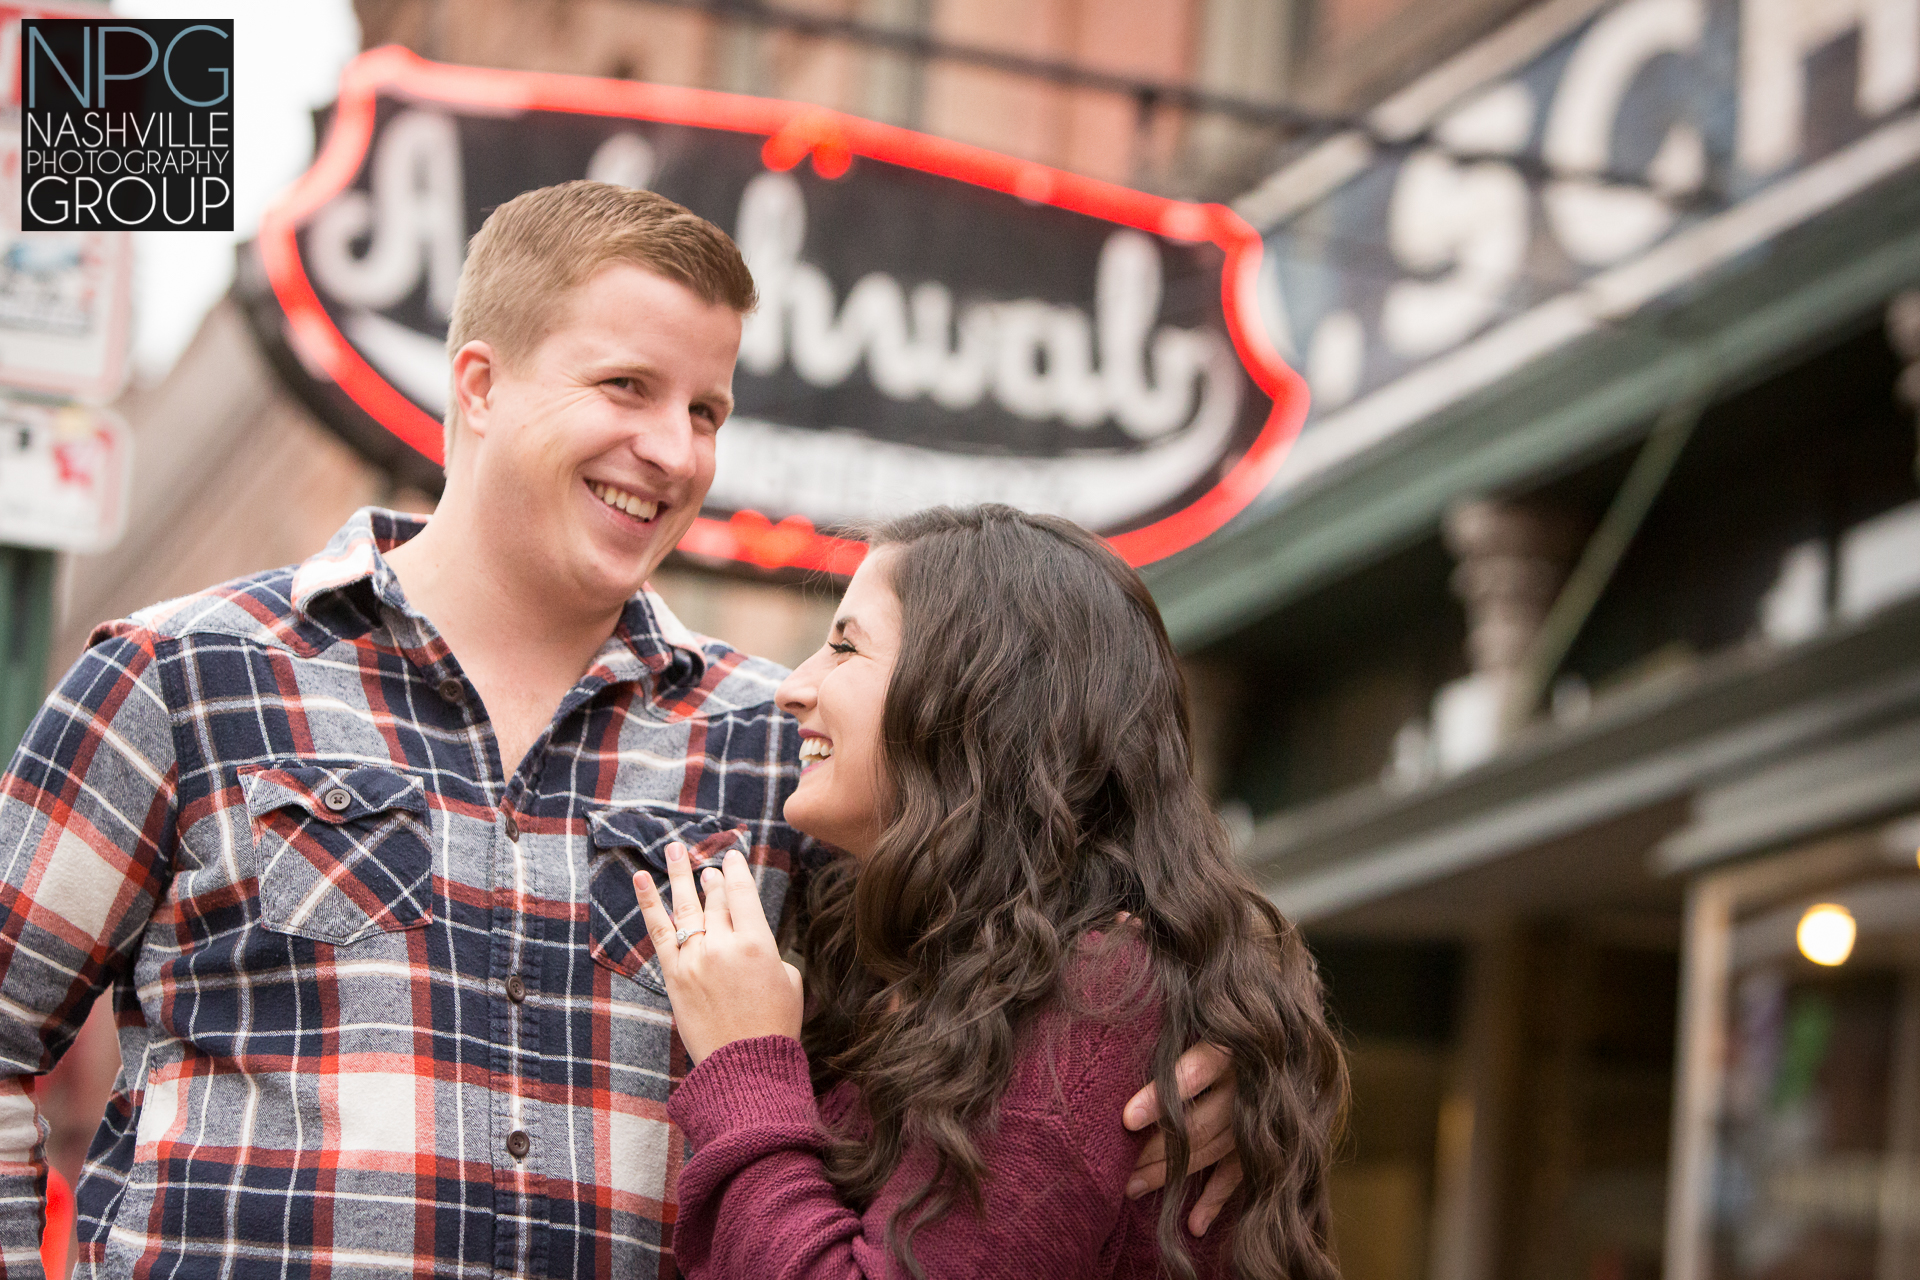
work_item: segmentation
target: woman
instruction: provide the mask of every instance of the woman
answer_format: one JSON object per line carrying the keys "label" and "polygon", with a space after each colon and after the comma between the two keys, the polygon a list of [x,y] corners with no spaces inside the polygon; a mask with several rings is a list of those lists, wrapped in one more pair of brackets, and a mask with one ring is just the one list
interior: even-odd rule
{"label": "woman", "polygon": [[[822,649],[789,677],[778,697],[801,726],[803,775],[784,807],[787,821],[849,855],[817,880],[808,911],[811,1002],[803,1021],[800,974],[781,962],[743,858],[706,872],[704,909],[683,850],[670,851],[673,917],[646,875],[635,880],[693,1068],[669,1106],[696,1149],[678,1178],[677,1262],[691,1277],[1018,1276],[1213,1276],[1331,1280],[1325,1180],[1346,1083],[1312,963],[1297,934],[1247,881],[1192,775],[1183,682],[1156,608],[1138,576],[1096,538],[1067,521],[988,507],[921,512],[875,529]],[[1138,1201],[1123,1194],[1142,1139],[1112,1120],[1148,1068],[1167,1099],[1179,1050],[1199,1039],[1230,1050],[1235,1064],[1235,1138],[1245,1178],[1226,1225],[1197,1240],[1180,1223],[1191,1189],[1178,1105],[1163,1122],[1170,1156],[1166,1190]]]}

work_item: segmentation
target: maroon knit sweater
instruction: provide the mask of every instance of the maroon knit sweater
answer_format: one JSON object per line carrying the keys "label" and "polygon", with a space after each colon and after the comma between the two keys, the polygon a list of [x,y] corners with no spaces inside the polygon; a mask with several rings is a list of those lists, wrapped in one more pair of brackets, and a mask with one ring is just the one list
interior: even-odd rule
{"label": "maroon knit sweater", "polygon": [[[1129,1133],[1120,1122],[1123,1105],[1147,1078],[1159,1027],[1158,1008],[1140,999],[1113,1018],[1044,1013],[1026,1034],[992,1131],[980,1140],[988,1171],[985,1214],[976,1214],[964,1200],[914,1237],[914,1254],[930,1280],[1149,1278],[1159,1275],[1158,1193],[1129,1202],[1123,1191],[1146,1135]],[[823,1173],[824,1125],[856,1137],[871,1130],[861,1096],[851,1084],[841,1084],[815,1103],[805,1051],[790,1037],[771,1036],[729,1043],[700,1062],[671,1097],[668,1111],[696,1148],[679,1175],[673,1245],[679,1268],[693,1280],[844,1280],[908,1276],[885,1242],[894,1208],[921,1186],[933,1164],[927,1149],[911,1147],[876,1201],[863,1213],[849,1207]],[[1204,1239],[1182,1234],[1201,1277],[1226,1276],[1230,1218],[1224,1215]]]}

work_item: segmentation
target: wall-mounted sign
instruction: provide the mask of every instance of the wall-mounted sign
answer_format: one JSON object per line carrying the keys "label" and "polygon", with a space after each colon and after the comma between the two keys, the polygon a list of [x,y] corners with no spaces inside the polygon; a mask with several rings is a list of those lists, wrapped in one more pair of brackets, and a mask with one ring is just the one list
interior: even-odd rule
{"label": "wall-mounted sign", "polygon": [[1261,300],[1270,333],[1308,377],[1315,410],[1274,484],[1278,494],[1364,454],[1538,357],[1600,330],[1920,162],[1920,0],[1547,0],[1373,110],[1368,129],[1332,137],[1235,203],[1267,236]]}
{"label": "wall-mounted sign", "polygon": [[101,7],[69,4],[0,5],[0,384],[42,394],[73,397],[97,403],[113,400],[126,382],[131,334],[132,244],[128,235],[97,231],[20,233],[22,18],[99,18]]}
{"label": "wall-mounted sign", "polygon": [[110,411],[77,405],[49,405],[0,398],[0,543],[88,553],[104,552],[117,542],[125,528],[132,457],[132,435],[124,421]]}
{"label": "wall-mounted sign", "polygon": [[859,547],[831,536],[835,525],[936,504],[995,500],[1066,515],[1103,533],[1135,564],[1166,557],[1218,528],[1267,483],[1306,412],[1303,384],[1268,346],[1256,318],[1259,237],[1227,208],[1173,202],[947,141],[796,104],[633,83],[443,66],[383,48],[349,66],[325,144],[312,169],[261,226],[257,263],[241,275],[251,317],[283,370],[336,427],[401,470],[437,459],[448,385],[444,332],[466,241],[491,209],[523,190],[584,176],[654,189],[711,219],[737,238],[763,298],[747,325],[708,509],[680,546],[691,553],[769,565],[846,569]]}
{"label": "wall-mounted sign", "polygon": [[116,397],[127,380],[131,327],[133,245],[127,233],[103,231],[20,231],[18,216],[20,153],[14,139],[0,139],[0,255],[0,385],[103,403]]}

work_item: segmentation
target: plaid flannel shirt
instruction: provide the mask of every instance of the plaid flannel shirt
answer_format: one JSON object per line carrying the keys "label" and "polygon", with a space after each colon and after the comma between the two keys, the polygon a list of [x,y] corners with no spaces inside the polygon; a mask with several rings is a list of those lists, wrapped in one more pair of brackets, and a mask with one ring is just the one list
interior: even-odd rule
{"label": "plaid flannel shirt", "polygon": [[369,508],[304,565],[233,582],[102,627],[38,716],[5,778],[0,810],[0,1259],[7,1277],[36,1275],[42,1153],[27,1085],[70,1044],[96,995],[111,985],[124,1065],[79,1188],[79,1267],[99,1277],[668,1276],[681,1137],[666,1119],[668,1089],[687,1067],[630,879],[680,837],[705,861],[739,843],[753,862],[770,918],[779,919],[803,842],[779,817],[796,776],[797,728],[772,703],[783,669],[687,631],[653,594],[641,592],[517,772],[507,777],[475,691],[430,623],[409,608],[382,554],[421,526]]}

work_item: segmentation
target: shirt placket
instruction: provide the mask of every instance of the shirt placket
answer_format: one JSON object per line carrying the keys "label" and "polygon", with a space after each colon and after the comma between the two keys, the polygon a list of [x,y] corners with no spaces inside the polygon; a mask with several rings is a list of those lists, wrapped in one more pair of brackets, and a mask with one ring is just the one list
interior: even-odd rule
{"label": "shirt placket", "polygon": [[[554,868],[541,865],[542,856],[565,857],[552,843],[566,838],[549,830],[527,830],[531,816],[542,813],[537,783],[550,746],[605,686],[607,673],[598,663],[564,699],[546,733],[527,754],[528,768],[507,780],[497,822],[490,987],[493,993],[495,1204],[495,1273],[518,1276],[545,1274],[551,1229],[543,1168],[563,1159],[571,1117],[555,1116],[543,1084],[550,1069],[542,1044],[543,965],[551,926],[541,904],[552,905],[546,882],[555,878]],[[579,814],[546,815],[570,830]],[[538,824],[553,829],[553,820]]]}
{"label": "shirt placket", "polygon": [[[439,699],[460,711],[471,735],[474,775],[485,793],[501,797],[491,826],[489,872],[491,914],[486,972],[489,997],[487,1151],[493,1176],[492,1269],[497,1276],[537,1275],[546,1244],[540,1120],[534,1104],[541,1068],[540,1025],[532,999],[540,989],[541,915],[537,906],[542,889],[535,836],[521,828],[521,815],[535,808],[522,778],[500,779],[493,771],[487,748],[490,735],[477,695],[450,654],[417,669]],[[408,615],[404,624],[417,652],[433,650],[431,626],[416,615]]]}
{"label": "shirt placket", "polygon": [[440,700],[460,709],[473,740],[474,776],[486,794],[499,797],[491,832],[491,915],[488,954],[490,1088],[486,1138],[493,1176],[492,1271],[499,1276],[543,1275],[552,1241],[543,1168],[563,1157],[567,1135],[553,1129],[573,1123],[569,1117],[554,1117],[542,1083],[548,1069],[541,1041],[542,958],[548,943],[543,891],[557,886],[543,885],[542,842],[561,841],[580,814],[543,813],[538,784],[540,768],[556,735],[564,735],[575,716],[589,716],[595,697],[610,687],[657,678],[672,662],[668,653],[638,654],[624,633],[611,638],[589,670],[563,700],[543,740],[528,754],[529,769],[502,780],[496,773],[485,747],[491,735],[476,695],[454,658],[434,641],[432,626],[410,610],[396,608],[395,631],[406,636],[414,653],[440,652],[439,658],[415,668]]}
{"label": "shirt placket", "polygon": [[492,946],[489,980],[492,1012],[493,1095],[492,1139],[495,1203],[494,1269],[499,1275],[535,1275],[544,1240],[544,1196],[538,1171],[545,1156],[542,1128],[533,1101],[541,1066],[540,1026],[529,1005],[540,988],[539,912],[533,909],[539,887],[535,846],[539,837],[523,830],[512,803],[503,806],[496,822]]}

